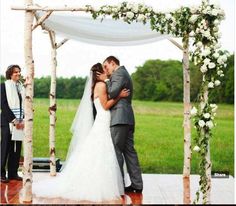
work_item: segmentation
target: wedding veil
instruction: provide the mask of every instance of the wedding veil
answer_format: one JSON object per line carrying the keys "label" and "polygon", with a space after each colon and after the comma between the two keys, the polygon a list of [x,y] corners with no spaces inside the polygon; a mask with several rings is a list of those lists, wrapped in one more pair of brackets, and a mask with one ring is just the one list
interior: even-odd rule
{"label": "wedding veil", "polygon": [[91,93],[92,93],[91,89],[92,85],[92,71],[90,71],[90,76],[87,78],[83,95],[81,100],[71,127],[70,130],[71,131],[73,136],[72,137],[68,151],[65,163],[63,166],[63,170],[64,169],[70,159],[73,155],[74,152],[78,150],[83,143],[84,140],[92,127],[94,121],[93,112],[93,103],[91,97]]}

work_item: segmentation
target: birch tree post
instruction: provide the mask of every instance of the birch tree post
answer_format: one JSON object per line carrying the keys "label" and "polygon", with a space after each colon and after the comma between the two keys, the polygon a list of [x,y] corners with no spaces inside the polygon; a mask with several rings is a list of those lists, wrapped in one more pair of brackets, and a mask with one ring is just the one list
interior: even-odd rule
{"label": "birch tree post", "polygon": [[[25,11],[24,42],[24,48],[25,64],[27,72],[26,76],[25,87],[26,92],[25,97],[25,108],[24,106],[25,114],[25,135],[23,143],[24,145],[24,154],[23,175],[23,185],[22,194],[20,198],[22,202],[32,202],[32,156],[33,158],[32,149],[33,124],[33,100],[34,78],[34,64],[32,50],[32,28],[34,16],[32,11]],[[33,0],[25,0],[25,7],[33,4]]]}
{"label": "birch tree post", "polygon": [[206,168],[207,184],[207,193],[206,202],[207,204],[211,204],[211,167],[210,152],[210,142],[208,145],[208,150],[206,158],[207,164],[206,163]]}
{"label": "birch tree post", "polygon": [[191,203],[190,196],[190,178],[191,158],[191,116],[190,112],[191,108],[190,97],[190,79],[189,58],[189,39],[188,35],[185,39],[184,37],[183,46],[184,47],[183,54],[183,67],[184,87],[184,124],[183,122],[184,128],[184,157],[183,178],[183,201],[186,205]]}
{"label": "birch tree post", "polygon": [[56,54],[56,48],[57,48],[55,36],[55,32],[53,31],[49,31],[49,34],[51,42],[51,78],[50,97],[50,108],[49,106],[50,120],[49,139],[50,159],[50,175],[52,176],[56,176],[56,170],[55,151],[55,136],[56,116],[56,108],[57,110],[56,101],[56,69],[57,65]]}
{"label": "birch tree post", "polygon": [[[207,153],[205,157],[206,161],[205,167],[206,169],[206,176],[207,180],[206,191],[207,189],[206,193],[206,197],[204,197],[202,198],[206,200],[206,204],[210,204],[211,202],[211,168],[210,151],[210,142],[208,142]],[[201,101],[202,106],[202,110],[208,102],[208,91],[206,88],[203,95],[202,103]]]}

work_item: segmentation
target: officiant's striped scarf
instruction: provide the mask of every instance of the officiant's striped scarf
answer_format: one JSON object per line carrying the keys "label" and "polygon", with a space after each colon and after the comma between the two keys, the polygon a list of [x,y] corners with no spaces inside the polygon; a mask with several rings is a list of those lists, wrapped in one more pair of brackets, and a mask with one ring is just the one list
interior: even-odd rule
{"label": "officiant's striped scarf", "polygon": [[[23,85],[19,82],[16,83],[15,81],[11,80],[7,80],[5,81],[6,95],[8,104],[10,109],[11,109],[15,116],[17,120],[23,119],[24,115],[24,89]],[[20,102],[18,93],[18,91],[20,95],[21,93],[22,101],[22,108],[20,111]],[[12,127],[12,124],[10,124],[10,131]]]}

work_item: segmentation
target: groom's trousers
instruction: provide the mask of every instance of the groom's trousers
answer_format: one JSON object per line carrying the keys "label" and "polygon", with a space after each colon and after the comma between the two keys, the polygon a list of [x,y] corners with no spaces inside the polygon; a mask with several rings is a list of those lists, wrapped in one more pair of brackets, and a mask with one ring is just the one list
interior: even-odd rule
{"label": "groom's trousers", "polygon": [[137,153],[134,147],[134,125],[130,125],[121,124],[117,125],[111,126],[111,134],[116,153],[117,159],[123,176],[124,178],[123,164],[124,166],[124,157],[126,163],[128,172],[130,177],[131,183],[132,186],[137,189],[143,189],[143,183],[141,173],[141,171],[138,159]]}

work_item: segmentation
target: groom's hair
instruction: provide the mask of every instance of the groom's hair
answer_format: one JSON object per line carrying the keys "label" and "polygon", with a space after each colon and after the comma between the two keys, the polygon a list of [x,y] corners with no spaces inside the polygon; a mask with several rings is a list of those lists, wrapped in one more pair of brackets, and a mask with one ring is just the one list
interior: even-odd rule
{"label": "groom's hair", "polygon": [[106,58],[103,63],[107,61],[109,63],[112,61],[114,61],[119,67],[120,63],[120,62],[117,58],[113,56],[110,56]]}

